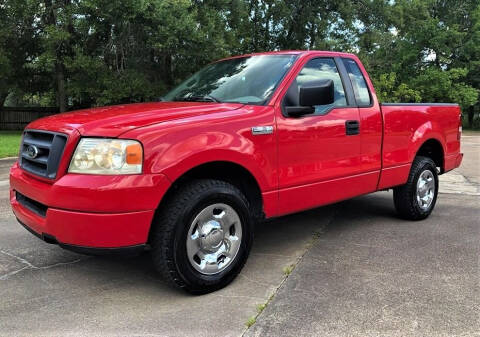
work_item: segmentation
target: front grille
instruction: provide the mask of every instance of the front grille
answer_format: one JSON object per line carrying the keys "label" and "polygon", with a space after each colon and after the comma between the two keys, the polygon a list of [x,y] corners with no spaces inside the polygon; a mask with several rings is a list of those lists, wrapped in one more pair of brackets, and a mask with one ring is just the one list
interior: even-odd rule
{"label": "front grille", "polygon": [[27,197],[17,191],[15,191],[15,196],[18,203],[19,203],[26,208],[35,213],[45,218],[48,207],[45,205]]}
{"label": "front grille", "polygon": [[20,166],[25,170],[36,175],[50,179],[55,179],[59,165],[67,139],[67,135],[52,132],[44,131],[29,130],[24,132],[20,152]]}

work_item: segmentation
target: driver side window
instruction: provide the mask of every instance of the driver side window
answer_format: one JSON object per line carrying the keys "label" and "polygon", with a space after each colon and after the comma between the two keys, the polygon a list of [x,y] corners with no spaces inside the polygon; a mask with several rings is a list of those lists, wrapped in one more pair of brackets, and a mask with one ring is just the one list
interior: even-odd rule
{"label": "driver side window", "polygon": [[301,86],[311,82],[322,80],[332,80],[334,84],[334,103],[332,104],[315,106],[315,114],[323,114],[329,111],[333,107],[343,107],[347,106],[344,88],[336,65],[334,59],[330,58],[316,58],[307,62],[294,81],[288,91],[285,102],[289,106],[295,106],[299,105],[298,100],[298,93]]}

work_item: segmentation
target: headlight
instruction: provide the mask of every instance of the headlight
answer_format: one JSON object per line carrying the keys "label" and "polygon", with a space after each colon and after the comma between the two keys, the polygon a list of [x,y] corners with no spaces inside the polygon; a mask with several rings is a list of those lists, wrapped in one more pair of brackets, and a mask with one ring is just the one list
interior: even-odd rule
{"label": "headlight", "polygon": [[69,167],[68,172],[88,174],[103,174],[107,175],[126,174],[137,174],[142,172],[143,154],[143,150],[141,145],[138,141],[118,139],[90,138],[82,138],[77,146]]}

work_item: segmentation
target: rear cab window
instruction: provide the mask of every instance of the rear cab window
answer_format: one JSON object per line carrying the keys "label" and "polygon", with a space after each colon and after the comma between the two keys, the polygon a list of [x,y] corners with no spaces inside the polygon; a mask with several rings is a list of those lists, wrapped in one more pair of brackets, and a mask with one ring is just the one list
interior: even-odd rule
{"label": "rear cab window", "polygon": [[348,58],[343,58],[343,61],[353,87],[354,94],[358,107],[367,107],[371,106],[372,101],[369,89],[366,81],[360,69],[355,60]]}

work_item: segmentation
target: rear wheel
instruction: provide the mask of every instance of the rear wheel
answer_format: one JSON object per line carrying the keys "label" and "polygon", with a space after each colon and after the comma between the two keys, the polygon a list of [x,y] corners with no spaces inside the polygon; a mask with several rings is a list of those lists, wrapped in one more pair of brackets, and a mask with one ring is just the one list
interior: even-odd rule
{"label": "rear wheel", "polygon": [[226,182],[215,180],[197,180],[188,183],[180,188],[162,207],[156,216],[152,230],[151,240],[153,261],[158,270],[170,283],[183,288],[192,293],[207,293],[223,287],[230,283],[241,270],[248,256],[253,241],[252,220],[247,199],[236,187]]}
{"label": "rear wheel", "polygon": [[438,191],[438,176],[436,166],[432,159],[418,155],[413,162],[407,183],[394,189],[394,201],[395,207],[400,216],[409,220],[421,220],[427,218],[433,210],[436,202]]}

